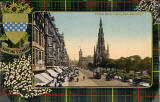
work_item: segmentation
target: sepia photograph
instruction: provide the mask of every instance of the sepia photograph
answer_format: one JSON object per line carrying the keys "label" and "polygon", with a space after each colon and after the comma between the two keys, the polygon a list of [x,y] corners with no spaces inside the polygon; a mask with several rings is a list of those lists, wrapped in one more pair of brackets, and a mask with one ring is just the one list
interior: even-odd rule
{"label": "sepia photograph", "polygon": [[148,12],[35,12],[33,13],[32,52],[32,58],[33,86],[38,87],[103,87],[144,87],[148,87],[152,86],[152,15]]}

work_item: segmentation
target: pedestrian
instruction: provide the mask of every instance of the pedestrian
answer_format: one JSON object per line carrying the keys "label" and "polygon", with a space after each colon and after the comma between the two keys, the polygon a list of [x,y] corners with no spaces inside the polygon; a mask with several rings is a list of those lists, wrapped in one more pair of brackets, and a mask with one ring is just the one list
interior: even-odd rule
{"label": "pedestrian", "polygon": [[77,81],[78,83],[79,79],[77,76]]}
{"label": "pedestrian", "polygon": [[55,82],[55,87],[57,87],[57,82]]}
{"label": "pedestrian", "polygon": [[62,82],[60,82],[59,85],[59,87],[62,87]]}
{"label": "pedestrian", "polygon": [[83,80],[85,80],[85,76],[83,76]]}
{"label": "pedestrian", "polygon": [[74,81],[74,77],[72,75],[72,81]]}

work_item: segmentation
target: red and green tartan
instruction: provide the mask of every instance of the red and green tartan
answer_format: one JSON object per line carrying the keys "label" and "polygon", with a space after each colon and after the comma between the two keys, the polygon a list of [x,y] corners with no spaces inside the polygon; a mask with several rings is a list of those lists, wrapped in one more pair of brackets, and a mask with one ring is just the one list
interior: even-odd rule
{"label": "red and green tartan", "polygon": [[[64,88],[57,88],[53,89],[52,93],[32,98],[31,98],[29,102],[159,102],[160,100],[159,77],[160,73],[159,72],[159,56],[160,52],[159,51],[160,27],[160,23],[153,26],[153,72],[153,83],[152,87],[148,88],[140,88],[142,89],[134,88],[114,88],[112,91],[112,88],[68,88],[67,90]],[[36,11],[86,11],[135,11],[137,4],[140,0],[109,0],[66,0],[68,1],[62,0],[26,0],[27,2],[31,2],[31,6],[33,6],[35,12]],[[19,102],[19,96],[17,95],[8,95],[9,99],[13,102]],[[1,2],[10,1],[8,0],[0,0]],[[21,97],[20,102],[23,102],[24,98],[23,100]]]}

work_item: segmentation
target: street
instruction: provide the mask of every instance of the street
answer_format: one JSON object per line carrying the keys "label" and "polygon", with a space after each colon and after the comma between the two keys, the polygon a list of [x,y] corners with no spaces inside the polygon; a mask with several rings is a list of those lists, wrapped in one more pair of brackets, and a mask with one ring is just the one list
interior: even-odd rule
{"label": "street", "polygon": [[[130,86],[128,82],[124,82],[117,80],[106,81],[104,76],[103,75],[101,79],[94,79],[93,76],[93,72],[92,72],[89,70],[83,69],[79,69],[79,78],[78,76],[79,80],[77,83],[77,79],[75,76],[74,81],[70,82],[69,81],[69,86],[100,86],[109,87],[113,87],[116,86],[114,87],[122,86],[120,87],[125,86]],[[83,81],[83,76],[85,76],[85,78]]]}

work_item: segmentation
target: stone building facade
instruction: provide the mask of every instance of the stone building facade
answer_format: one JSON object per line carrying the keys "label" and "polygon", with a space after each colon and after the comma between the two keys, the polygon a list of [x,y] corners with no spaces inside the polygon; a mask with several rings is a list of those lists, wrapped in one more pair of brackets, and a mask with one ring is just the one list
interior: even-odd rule
{"label": "stone building facade", "polygon": [[102,21],[100,18],[99,30],[98,37],[98,41],[95,49],[95,46],[94,49],[94,53],[93,62],[94,60],[93,64],[96,66],[103,60],[110,58],[109,57],[109,45],[107,45],[107,49],[106,51],[105,44],[104,35],[102,23]]}
{"label": "stone building facade", "polygon": [[32,62],[33,66],[32,66],[34,71],[42,71],[46,69],[44,61],[45,59],[45,39],[44,24],[45,26],[44,17],[44,13],[35,13],[33,16],[33,23],[32,32],[33,30],[32,39],[32,56],[33,54],[32,59],[33,57]]}
{"label": "stone building facade", "polygon": [[89,63],[93,63],[93,57],[91,56],[83,57],[83,53],[81,49],[80,48],[79,55],[79,59],[78,66],[85,68],[86,68]]}
{"label": "stone building facade", "polygon": [[65,47],[64,36],[64,34],[60,34],[58,30],[58,28],[56,28],[54,21],[54,17],[51,17],[50,13],[45,13],[45,25],[46,41],[46,65],[47,67],[51,67],[55,65],[57,66],[59,65],[64,66],[68,66],[69,62],[69,58]]}
{"label": "stone building facade", "polygon": [[33,37],[32,46],[33,64],[33,70],[35,71],[39,71],[47,69],[45,68],[50,68],[56,65],[57,66],[68,66],[69,64],[69,59],[65,46],[64,38],[64,34],[60,34],[58,30],[58,28],[56,28],[54,21],[54,17],[51,17],[50,13],[46,12],[38,12],[33,15]]}

